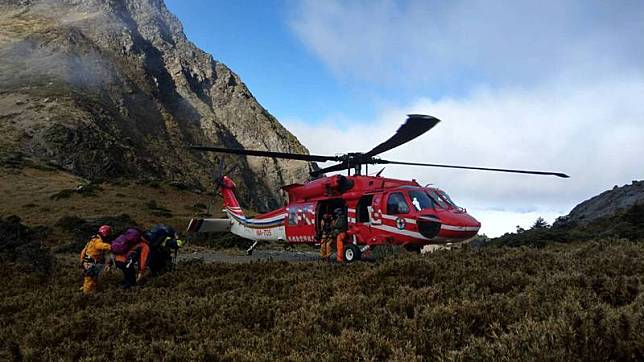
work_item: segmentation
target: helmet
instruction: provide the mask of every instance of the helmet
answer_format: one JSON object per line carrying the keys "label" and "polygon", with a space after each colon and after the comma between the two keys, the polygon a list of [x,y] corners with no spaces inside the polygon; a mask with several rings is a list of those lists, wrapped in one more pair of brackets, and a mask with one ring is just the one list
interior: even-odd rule
{"label": "helmet", "polygon": [[342,208],[336,208],[334,211],[334,212],[336,215],[340,215],[344,214],[344,212]]}
{"label": "helmet", "polygon": [[111,226],[107,225],[103,225],[99,227],[98,234],[102,237],[106,237],[110,234],[112,230]]}

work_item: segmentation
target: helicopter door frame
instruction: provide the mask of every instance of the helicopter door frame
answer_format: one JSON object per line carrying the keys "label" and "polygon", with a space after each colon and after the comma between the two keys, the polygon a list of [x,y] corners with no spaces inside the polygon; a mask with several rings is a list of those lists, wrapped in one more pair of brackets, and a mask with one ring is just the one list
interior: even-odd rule
{"label": "helicopter door frame", "polygon": [[[321,221],[324,213],[330,213],[335,219],[334,210],[339,207],[344,209],[344,214],[348,219],[348,208],[346,200],[340,197],[336,198],[332,198],[323,200],[316,201],[317,205],[316,206],[315,230],[316,238],[317,239],[321,238],[322,233],[321,226]],[[347,218],[347,223],[349,221]]]}
{"label": "helicopter door frame", "polygon": [[354,211],[354,218],[349,220],[353,222],[354,238],[354,243],[367,244],[370,239],[372,230],[372,206],[374,198],[379,195],[373,194],[363,194],[358,200],[355,205],[356,209]]}
{"label": "helicopter door frame", "polygon": [[355,224],[366,224],[371,225],[372,216],[370,210],[375,194],[366,194],[361,196],[358,201],[356,205],[356,215]]}

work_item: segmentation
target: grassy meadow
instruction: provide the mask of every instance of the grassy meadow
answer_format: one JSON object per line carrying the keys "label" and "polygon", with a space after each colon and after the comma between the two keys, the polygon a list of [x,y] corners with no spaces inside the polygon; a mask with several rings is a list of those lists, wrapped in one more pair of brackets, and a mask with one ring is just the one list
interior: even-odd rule
{"label": "grassy meadow", "polygon": [[80,276],[73,254],[58,254],[50,274],[36,272],[19,262],[5,262],[0,265],[6,283],[0,292],[0,359],[21,358],[25,359],[172,360],[377,360],[492,359],[623,360],[644,358],[644,244],[614,239],[581,243],[554,244],[541,248],[512,248],[494,247],[440,251],[426,255],[402,254],[371,263],[362,262],[344,266],[319,262],[262,262],[247,264],[181,262],[175,271],[152,280],[142,288],[122,290],[117,287],[120,274],[113,271],[104,277],[101,292],[90,297],[79,294]]}

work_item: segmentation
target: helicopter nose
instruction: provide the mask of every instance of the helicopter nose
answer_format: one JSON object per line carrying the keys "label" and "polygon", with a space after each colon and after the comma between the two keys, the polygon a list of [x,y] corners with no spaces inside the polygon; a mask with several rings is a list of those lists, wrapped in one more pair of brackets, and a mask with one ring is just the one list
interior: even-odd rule
{"label": "helicopter nose", "polygon": [[459,213],[452,213],[447,217],[441,218],[442,223],[439,235],[440,236],[448,239],[463,240],[467,239],[476,235],[481,227],[481,223],[473,217],[463,211]]}

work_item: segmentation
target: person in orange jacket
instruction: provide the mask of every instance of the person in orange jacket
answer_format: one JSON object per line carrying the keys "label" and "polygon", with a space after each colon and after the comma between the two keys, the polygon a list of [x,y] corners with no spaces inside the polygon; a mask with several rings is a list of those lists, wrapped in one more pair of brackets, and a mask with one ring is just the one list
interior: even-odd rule
{"label": "person in orange jacket", "polygon": [[[142,281],[146,274],[150,253],[150,248],[146,239],[141,237],[135,244],[131,246],[127,253],[118,255],[115,255],[116,264],[118,268],[122,270],[124,274],[124,280],[122,286],[124,288],[129,288],[136,285]],[[136,267],[138,264],[138,271]]]}
{"label": "person in orange jacket", "polygon": [[103,271],[109,271],[111,260],[108,255],[111,249],[111,245],[105,241],[111,232],[111,227],[108,225],[102,225],[99,229],[97,234],[92,237],[81,252],[80,257],[80,265],[83,272],[83,284],[80,290],[85,294],[90,294],[96,291],[98,284],[98,278]]}

